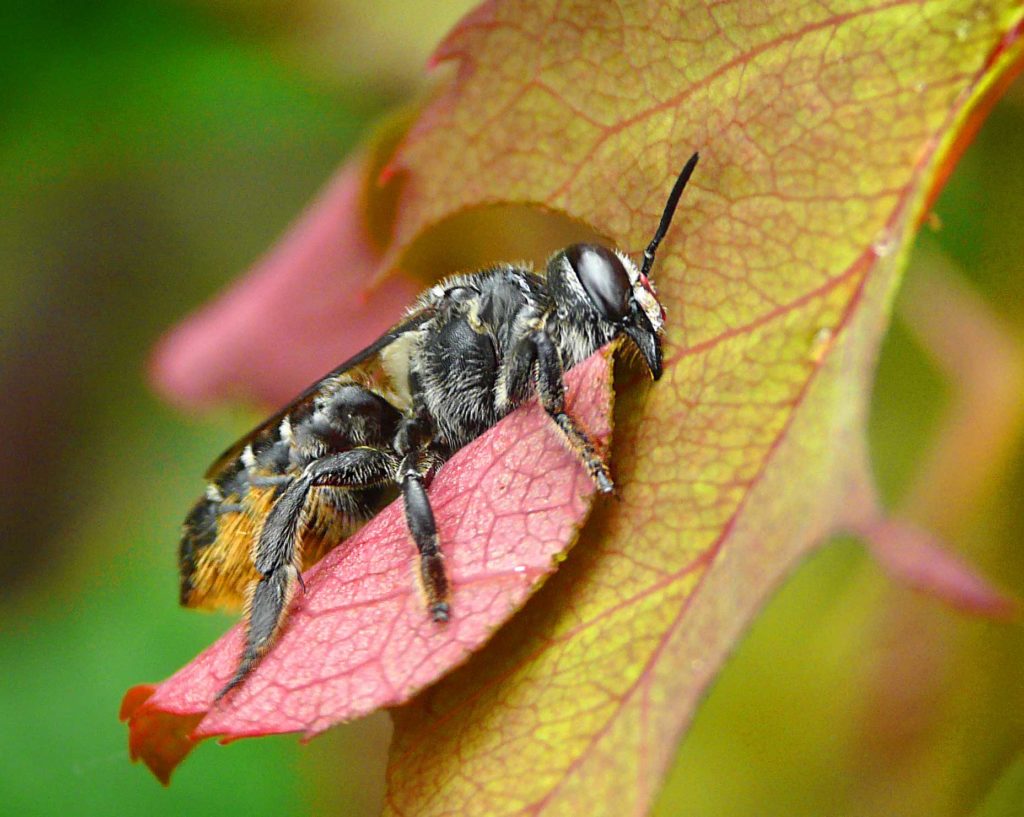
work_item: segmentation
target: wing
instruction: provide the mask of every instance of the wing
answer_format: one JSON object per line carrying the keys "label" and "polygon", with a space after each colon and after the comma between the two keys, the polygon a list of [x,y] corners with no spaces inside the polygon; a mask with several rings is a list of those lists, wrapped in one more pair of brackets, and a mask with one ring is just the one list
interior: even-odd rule
{"label": "wing", "polygon": [[311,402],[322,389],[326,382],[343,374],[372,363],[382,351],[406,333],[417,329],[434,315],[435,310],[431,307],[426,307],[408,316],[367,347],[329,372],[310,386],[278,412],[264,421],[238,440],[221,454],[209,467],[205,473],[206,479],[214,479],[219,475],[237,459],[245,447],[256,440],[263,434],[279,425],[286,416],[299,410]]}

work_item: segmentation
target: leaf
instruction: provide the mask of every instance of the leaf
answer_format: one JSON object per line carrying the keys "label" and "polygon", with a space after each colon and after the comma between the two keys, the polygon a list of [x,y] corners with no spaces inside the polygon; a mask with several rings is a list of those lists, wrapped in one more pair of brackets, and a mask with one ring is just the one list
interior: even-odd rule
{"label": "leaf", "polygon": [[388,775],[388,814],[637,814],[645,812],[704,689],[765,599],[809,549],[851,522],[848,499],[869,492],[863,426],[872,369],[909,239],[979,112],[1021,62],[1022,7],[1016,2],[757,3],[562,3],[522,0],[485,3],[461,23],[437,52],[437,62],[455,61],[455,77],[420,118],[393,163],[408,174],[387,259],[398,258],[412,239],[451,213],[484,204],[528,201],[566,212],[637,252],[650,236],[672,178],[693,148],[704,157],[664,247],[655,278],[669,312],[665,378],[649,391],[620,393],[613,455],[622,502],[600,507],[568,561],[513,621],[463,667],[398,712]]}
{"label": "leaf", "polygon": [[195,746],[191,734],[202,718],[202,714],[182,715],[146,705],[156,689],[151,685],[139,685],[130,689],[124,696],[119,718],[130,723],[129,748],[130,756],[133,761],[142,759],[164,785],[169,785],[170,776],[174,769]]}
{"label": "leaf", "polygon": [[[431,622],[417,587],[415,553],[399,501],[391,504],[356,535],[330,553],[305,576],[306,591],[295,604],[282,637],[243,685],[211,710],[214,697],[232,675],[242,650],[242,633],[239,625],[163,684],[129,689],[122,706],[122,719],[129,721],[131,757],[143,760],[164,783],[197,741],[210,736],[234,738],[294,731],[312,735],[340,721],[403,702],[476,650],[553,570],[587,514],[594,490],[591,480],[540,407],[535,403],[513,414],[461,451],[440,470],[430,489],[453,590],[451,621],[444,627]],[[599,446],[609,437],[611,388],[608,353],[598,353],[568,373],[568,405]]]}

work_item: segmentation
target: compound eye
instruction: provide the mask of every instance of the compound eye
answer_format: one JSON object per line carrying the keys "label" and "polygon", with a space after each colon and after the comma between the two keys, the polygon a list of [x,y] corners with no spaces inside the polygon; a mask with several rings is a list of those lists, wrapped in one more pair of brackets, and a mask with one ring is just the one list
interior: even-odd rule
{"label": "compound eye", "polygon": [[565,249],[566,257],[591,301],[601,314],[609,321],[616,322],[623,320],[629,312],[628,299],[631,289],[629,276],[621,260],[610,250],[602,246],[589,244],[577,244]]}

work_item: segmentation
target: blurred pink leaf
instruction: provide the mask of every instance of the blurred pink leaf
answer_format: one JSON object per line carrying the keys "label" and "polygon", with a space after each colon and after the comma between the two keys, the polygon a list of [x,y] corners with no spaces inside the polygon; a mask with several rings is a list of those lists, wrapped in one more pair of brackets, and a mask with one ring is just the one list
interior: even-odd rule
{"label": "blurred pink leaf", "polygon": [[895,519],[878,519],[858,525],[856,532],[864,538],[877,561],[895,580],[915,589],[930,594],[956,608],[971,613],[1001,619],[1010,619],[1019,613],[1018,603],[992,586],[990,582],[945,547],[934,535],[911,523]]}
{"label": "blurred pink leaf", "polygon": [[289,230],[278,245],[249,273],[163,338],[154,353],[151,366],[152,381],[166,398],[186,406],[202,406],[227,397],[243,397],[272,405],[284,402],[356,350],[368,345],[394,323],[422,287],[397,271],[376,284],[372,281],[381,256],[369,235],[362,207],[366,168],[362,158],[348,161],[306,212]]}

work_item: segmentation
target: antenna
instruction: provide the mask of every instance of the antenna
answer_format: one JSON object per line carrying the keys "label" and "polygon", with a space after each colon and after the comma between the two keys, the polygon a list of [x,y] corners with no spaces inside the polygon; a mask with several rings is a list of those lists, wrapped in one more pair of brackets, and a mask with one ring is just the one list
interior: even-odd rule
{"label": "antenna", "polygon": [[653,265],[657,248],[667,232],[682,193],[699,160],[699,153],[695,152],[686,163],[675,183],[669,196],[655,235],[645,250],[641,274],[646,276]]}

